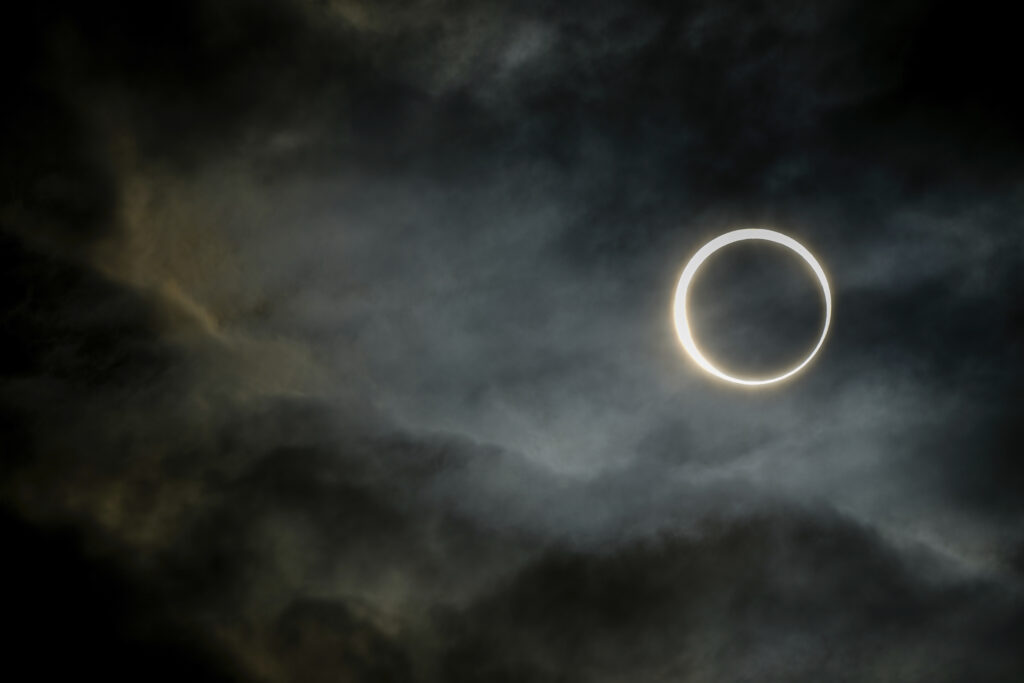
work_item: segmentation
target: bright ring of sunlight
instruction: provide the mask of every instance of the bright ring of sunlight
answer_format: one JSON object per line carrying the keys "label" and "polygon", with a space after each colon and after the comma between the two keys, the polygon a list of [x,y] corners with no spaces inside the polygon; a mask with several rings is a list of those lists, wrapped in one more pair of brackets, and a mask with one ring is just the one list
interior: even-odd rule
{"label": "bright ring of sunlight", "polygon": [[[757,386],[775,383],[786,379],[797,373],[811,361],[823,345],[829,328],[831,316],[831,297],[829,285],[823,269],[811,253],[797,241],[781,233],[765,229],[740,229],[716,237],[702,247],[689,261],[683,271],[677,287],[674,304],[674,317],[677,334],[684,348],[698,365],[709,373],[725,381],[748,386]],[[825,303],[825,318],[820,337],[812,351],[797,365],[776,376],[765,378],[743,378],[732,376],[715,367],[703,354],[695,342],[688,318],[687,307],[687,298],[689,286],[697,271],[707,258],[720,249],[730,244],[746,240],[766,240],[786,247],[797,253],[811,268],[819,280]]]}

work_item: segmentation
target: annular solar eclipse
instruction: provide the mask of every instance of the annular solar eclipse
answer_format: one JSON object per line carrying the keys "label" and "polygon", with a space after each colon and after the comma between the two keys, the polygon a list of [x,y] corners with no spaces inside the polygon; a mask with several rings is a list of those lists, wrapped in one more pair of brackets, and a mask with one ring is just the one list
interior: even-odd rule
{"label": "annular solar eclipse", "polygon": [[[674,303],[674,318],[676,330],[681,344],[694,361],[706,372],[725,381],[746,386],[760,386],[780,382],[798,373],[816,356],[826,339],[831,319],[831,293],[825,272],[814,256],[801,244],[792,238],[776,231],[765,229],[739,229],[718,236],[701,247],[685,266],[677,286]],[[825,308],[824,320],[819,339],[810,353],[794,366],[768,377],[740,377],[730,374],[715,366],[704,354],[696,343],[688,314],[688,293],[690,285],[702,264],[714,253],[731,244],[747,240],[764,240],[784,246],[798,254],[810,267],[818,279],[822,291]]]}

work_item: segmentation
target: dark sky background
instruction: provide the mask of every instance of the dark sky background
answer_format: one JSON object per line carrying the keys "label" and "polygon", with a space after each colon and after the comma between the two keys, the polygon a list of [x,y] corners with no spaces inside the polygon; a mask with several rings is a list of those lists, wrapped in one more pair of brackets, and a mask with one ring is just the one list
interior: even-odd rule
{"label": "dark sky background", "polygon": [[[1024,128],[1019,26],[999,2],[804,2],[219,0],[124,4],[100,1],[14,3],[0,22],[0,444],[0,512],[5,666],[20,680],[321,682],[1010,682],[1024,680]],[[771,227],[796,237],[820,258],[834,288],[834,324],[820,356],[791,382],[753,391],[714,381],[687,359],[672,330],[672,296],[685,260],[710,237],[738,227]],[[692,294],[701,345],[735,371],[763,372],[793,362],[816,339],[821,297],[799,260],[769,245],[740,245],[709,260]]]}

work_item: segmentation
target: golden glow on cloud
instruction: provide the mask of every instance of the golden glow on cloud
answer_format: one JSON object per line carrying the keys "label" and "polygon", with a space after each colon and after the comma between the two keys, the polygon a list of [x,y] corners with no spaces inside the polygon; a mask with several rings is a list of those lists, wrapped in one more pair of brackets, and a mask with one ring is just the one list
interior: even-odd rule
{"label": "golden glow on cloud", "polygon": [[[765,229],[739,229],[716,237],[701,247],[685,266],[677,286],[674,304],[674,317],[677,334],[684,348],[696,363],[708,373],[728,382],[749,386],[759,386],[779,382],[793,376],[808,364],[823,346],[830,325],[832,304],[829,284],[823,269],[811,253],[797,241],[781,233]],[[699,268],[709,256],[725,246],[744,240],[765,240],[787,247],[798,254],[810,267],[817,277],[822,291],[825,304],[825,317],[820,337],[812,351],[795,366],[777,375],[765,378],[744,378],[733,376],[719,369],[710,362],[696,344],[688,318],[687,303],[688,289]]]}

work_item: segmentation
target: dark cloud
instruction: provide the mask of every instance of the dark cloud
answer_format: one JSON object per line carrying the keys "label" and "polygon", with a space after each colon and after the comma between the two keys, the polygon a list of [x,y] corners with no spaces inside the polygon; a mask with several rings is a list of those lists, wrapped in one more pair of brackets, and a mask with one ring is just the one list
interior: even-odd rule
{"label": "dark cloud", "polygon": [[5,511],[0,522],[10,555],[5,568],[7,595],[4,620],[9,629],[5,639],[11,668],[47,679],[88,673],[112,680],[131,680],[141,675],[159,681],[192,680],[205,682],[239,680],[231,674],[231,664],[211,647],[195,640],[194,633],[175,627],[168,617],[168,606],[150,599],[145,586],[132,585],[122,570],[86,551],[79,534],[65,528],[42,531]]}
{"label": "dark cloud", "polygon": [[788,510],[759,516],[734,525],[707,529],[700,539],[663,538],[604,553],[552,553],[473,606],[446,661],[448,680],[702,680],[882,680],[1006,680],[1020,664],[1002,645],[1020,637],[1021,622],[1016,607],[986,585],[950,585],[925,580],[869,532],[829,515],[812,521],[804,512]]}
{"label": "dark cloud", "polygon": [[[45,678],[83,671],[116,680],[390,681],[811,680],[1005,681],[1020,677],[1021,616],[1020,309],[1021,97],[1012,84],[1012,22],[992,3],[965,10],[948,3],[736,3],[387,3],[262,1],[150,5],[52,3],[12,8],[2,31],[6,101],[0,125],[0,502],[12,571],[11,652]],[[738,392],[697,375],[674,341],[668,310],[681,263],[704,240],[727,229],[761,224],[792,232],[822,259],[834,287],[835,321],[825,351],[797,381],[768,391]],[[782,252],[738,248],[709,263],[693,294],[704,345],[732,366],[758,371],[790,359],[814,337],[821,316],[815,284]]]}

